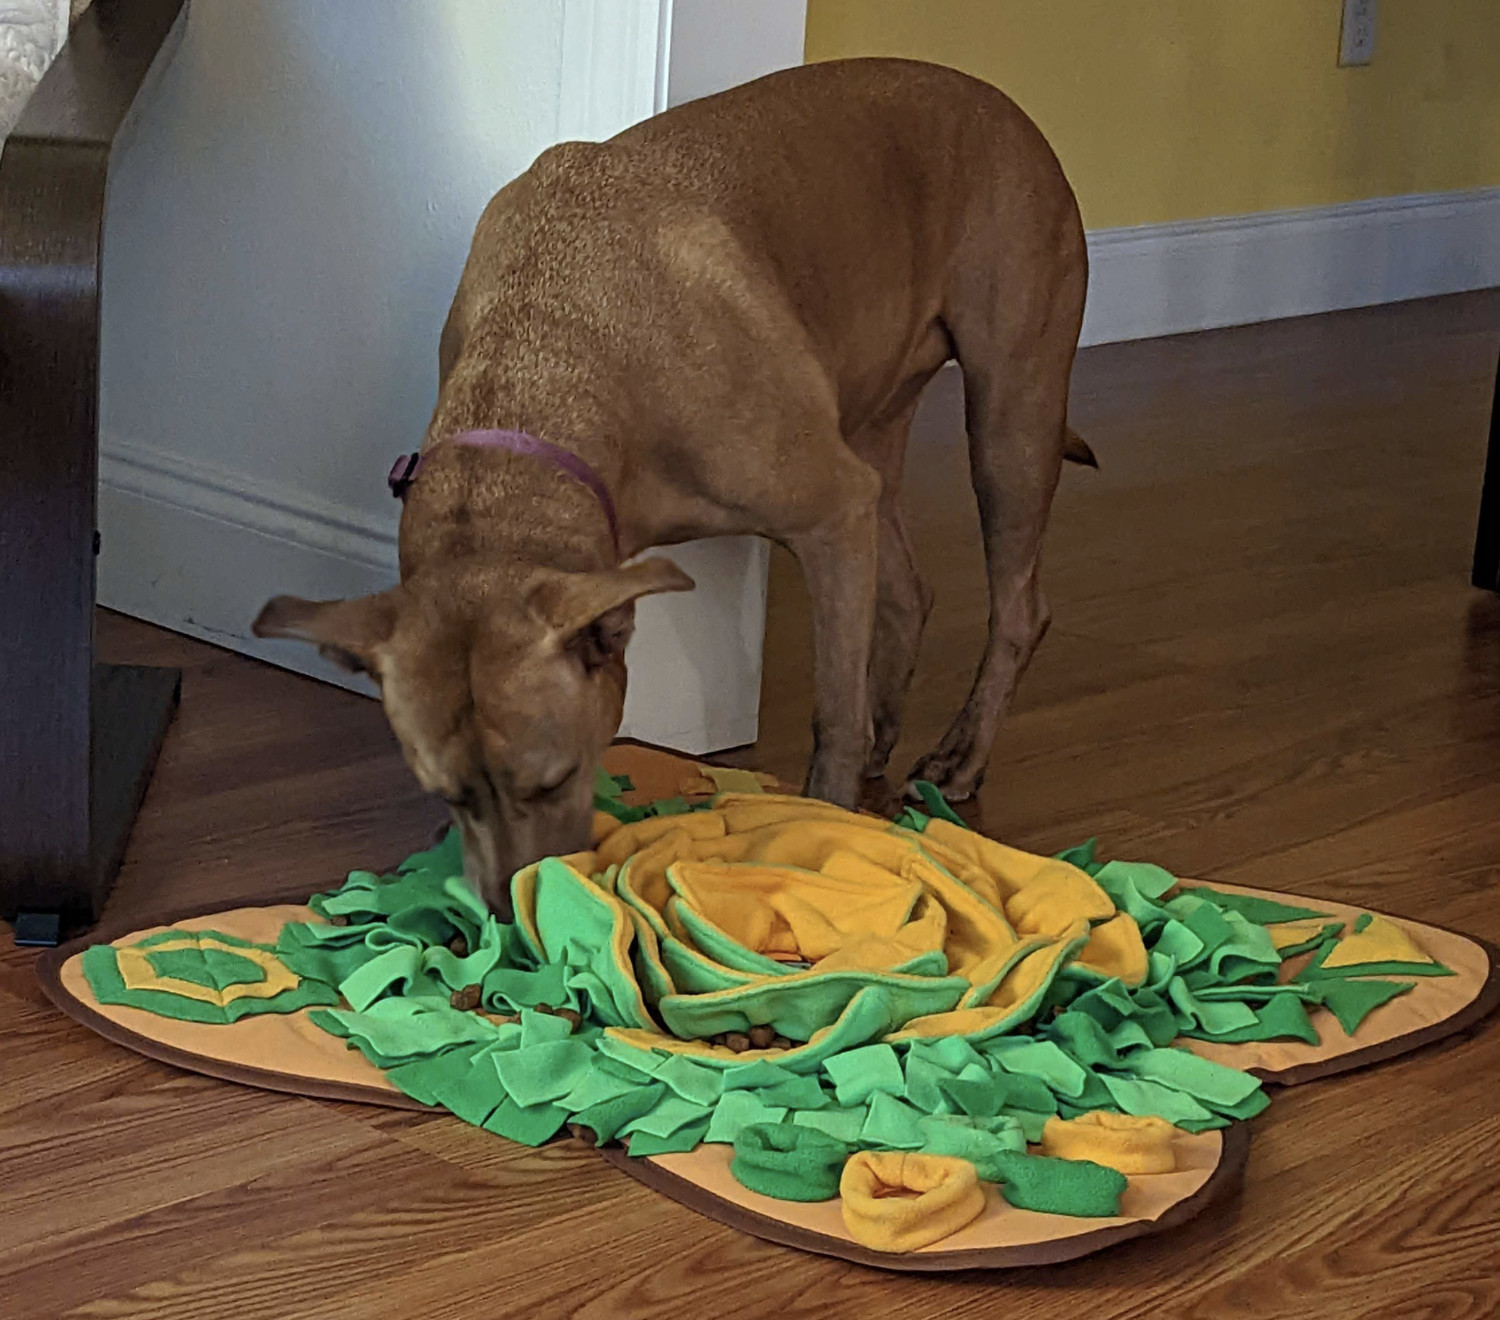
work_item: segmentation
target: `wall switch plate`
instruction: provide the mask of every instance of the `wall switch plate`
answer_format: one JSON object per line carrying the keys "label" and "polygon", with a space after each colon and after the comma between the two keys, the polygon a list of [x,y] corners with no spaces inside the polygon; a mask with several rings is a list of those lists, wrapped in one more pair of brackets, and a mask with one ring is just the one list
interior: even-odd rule
{"label": "wall switch plate", "polygon": [[1345,67],[1369,65],[1372,61],[1375,47],[1378,0],[1344,0],[1340,38],[1339,65]]}

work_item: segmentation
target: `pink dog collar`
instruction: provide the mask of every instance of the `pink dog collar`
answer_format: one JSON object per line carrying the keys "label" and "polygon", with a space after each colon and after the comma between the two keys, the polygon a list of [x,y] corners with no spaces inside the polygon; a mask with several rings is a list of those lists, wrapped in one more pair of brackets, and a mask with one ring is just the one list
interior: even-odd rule
{"label": "pink dog collar", "polygon": [[[609,490],[595,469],[576,454],[522,431],[485,429],[460,432],[439,444],[449,442],[481,447],[495,448],[543,459],[584,485],[596,498],[606,517],[617,557],[620,553],[620,538],[616,511]],[[399,455],[388,476],[388,485],[393,495],[403,500],[420,473],[425,456],[419,453]]]}

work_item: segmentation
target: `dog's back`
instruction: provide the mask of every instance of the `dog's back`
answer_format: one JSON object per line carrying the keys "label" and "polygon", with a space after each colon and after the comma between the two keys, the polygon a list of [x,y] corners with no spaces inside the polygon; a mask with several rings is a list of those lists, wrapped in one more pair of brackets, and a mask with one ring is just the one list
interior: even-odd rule
{"label": "dog's back", "polygon": [[[527,173],[498,194],[482,219],[449,327],[445,358],[478,348],[490,377],[509,360],[521,368],[510,388],[525,392],[550,368],[572,377],[580,349],[599,370],[630,379],[633,398],[655,386],[663,403],[685,425],[709,415],[719,418],[762,384],[777,393],[813,387],[811,367],[834,392],[843,431],[851,435],[881,410],[894,383],[938,365],[953,353],[948,310],[972,295],[976,279],[1012,291],[1018,323],[1034,318],[1058,270],[1082,265],[1082,235],[1072,194],[1052,151],[1025,115],[997,89],[957,71],[911,61],[868,58],[788,70],[669,111],[600,144],[567,143],[545,152]],[[453,429],[440,407],[434,433]]]}

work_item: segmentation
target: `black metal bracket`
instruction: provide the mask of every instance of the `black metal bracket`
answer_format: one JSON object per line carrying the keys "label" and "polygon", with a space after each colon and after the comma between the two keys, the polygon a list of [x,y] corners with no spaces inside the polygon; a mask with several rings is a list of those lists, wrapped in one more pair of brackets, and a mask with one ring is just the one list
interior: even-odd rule
{"label": "black metal bracket", "polygon": [[56,912],[22,912],[17,914],[14,925],[14,944],[23,947],[55,947],[60,943],[61,927],[61,914]]}
{"label": "black metal bracket", "polygon": [[1471,579],[1473,586],[1500,593],[1500,366],[1497,366],[1496,389],[1492,404],[1487,454],[1482,486]]}

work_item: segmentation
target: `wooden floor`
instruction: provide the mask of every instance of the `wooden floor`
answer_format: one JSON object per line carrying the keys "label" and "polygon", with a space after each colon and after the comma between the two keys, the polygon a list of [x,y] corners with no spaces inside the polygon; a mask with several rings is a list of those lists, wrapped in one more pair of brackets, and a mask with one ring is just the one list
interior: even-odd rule
{"label": "wooden floor", "polygon": [[[1056,618],[993,760],[983,800],[985,828],[1020,846],[1051,850],[1097,833],[1107,854],[1154,859],[1182,873],[1338,897],[1500,938],[1500,600],[1471,591],[1466,581],[1500,327],[1499,293],[1085,352],[1077,369],[1074,417],[1104,469],[1066,472],[1050,535],[1046,578]],[[7,1317],[295,1318],[768,1316],[1033,1317],[1475,1317],[1500,1315],[1500,1028],[1370,1073],[1279,1094],[1258,1121],[1244,1193],[1182,1231],[1066,1267],[998,1277],[906,1278],[791,1253],[720,1228],[643,1189],[571,1142],[531,1152],[451,1119],[280,1097],[180,1073],[114,1048],[51,1010],[6,934],[0,956],[0,1311]],[[106,658],[184,664],[184,700],[110,909],[113,916],[322,886],[356,865],[390,860],[422,842],[441,815],[411,784],[373,703],[108,615],[99,629]],[[909,719],[909,757],[935,739],[964,696],[982,636],[983,586],[951,380],[942,379],[923,408],[908,479],[914,538],[939,594]],[[808,651],[801,586],[777,561],[757,763],[795,778],[807,749]]]}

